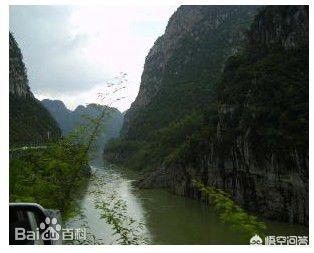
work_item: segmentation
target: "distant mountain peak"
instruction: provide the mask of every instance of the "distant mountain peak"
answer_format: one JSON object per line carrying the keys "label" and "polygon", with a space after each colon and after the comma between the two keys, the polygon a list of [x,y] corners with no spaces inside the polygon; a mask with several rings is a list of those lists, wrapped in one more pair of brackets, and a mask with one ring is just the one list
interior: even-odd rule
{"label": "distant mountain peak", "polygon": [[110,107],[93,103],[85,105],[79,105],[72,111],[66,108],[65,104],[60,100],[55,100],[45,99],[41,101],[41,102],[57,121],[61,129],[64,136],[68,135],[72,131],[80,124],[86,124],[85,120],[83,116],[95,117],[99,116],[103,109],[110,111],[110,117],[105,116],[104,120],[104,124],[106,124],[106,130],[98,139],[98,144],[100,147],[104,145],[108,139],[119,136],[123,121],[123,116],[121,112],[115,108]]}

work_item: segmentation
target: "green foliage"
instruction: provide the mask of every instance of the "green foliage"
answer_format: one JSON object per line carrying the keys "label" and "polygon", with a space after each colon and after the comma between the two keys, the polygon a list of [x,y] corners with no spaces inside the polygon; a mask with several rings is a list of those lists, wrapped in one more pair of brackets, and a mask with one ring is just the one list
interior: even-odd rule
{"label": "green foliage", "polygon": [[[95,117],[84,117],[79,126],[70,133],[67,137],[49,145],[38,147],[35,149],[23,149],[19,148],[11,149],[10,172],[10,202],[35,202],[49,209],[57,209],[61,211],[63,220],[67,220],[69,217],[82,218],[84,214],[75,203],[79,194],[86,189],[87,184],[90,177],[90,168],[88,163],[96,145],[96,141],[100,134],[104,133],[104,118],[108,119],[112,112],[105,107],[100,107],[99,114]],[[108,224],[112,225],[115,232],[119,237],[117,242],[121,244],[136,244],[145,243],[146,239],[142,237],[141,232],[143,228],[143,223],[136,221],[127,214],[127,205],[122,199],[116,198],[116,194],[110,193],[110,198],[106,201],[101,191],[103,185],[98,183],[98,189],[91,194],[96,208],[101,211],[101,218],[106,220]],[[87,237],[85,241],[75,240],[70,244],[98,244],[102,242],[89,232],[89,226],[84,223],[84,226],[87,230]]]}
{"label": "green foliage", "polygon": [[90,173],[90,169],[88,164],[90,155],[99,132],[102,131],[103,118],[106,114],[105,109],[98,117],[90,120],[86,119],[86,124],[82,125],[66,138],[58,140],[58,141],[42,147],[38,149],[27,149],[24,151],[12,150],[10,165],[10,201],[15,202],[35,202],[40,204],[46,208],[57,209],[61,211],[64,219],[66,219],[70,216],[75,214],[76,210],[75,201],[78,195],[86,186]]}
{"label": "green foliage", "polygon": [[[51,117],[49,113],[38,101],[33,98],[29,97],[20,97],[10,94],[10,102],[9,106],[10,112],[9,116],[10,130],[10,147],[15,146],[28,144],[43,143],[56,140],[61,136],[61,132],[55,120]],[[48,141],[48,131],[50,136]]]}
{"label": "green foliage", "polygon": [[106,184],[102,178],[93,177],[92,179],[95,186],[93,190],[89,193],[93,202],[95,206],[100,212],[100,218],[105,220],[107,224],[111,225],[114,232],[113,235],[116,239],[113,243],[116,244],[131,245],[146,244],[148,241],[143,232],[144,230],[144,223],[133,218],[128,212],[127,204],[124,200],[120,198],[116,191],[107,192],[103,189],[105,189],[104,184]]}
{"label": "green foliage", "polygon": [[[233,54],[235,48],[239,48],[243,43],[243,32],[248,25],[252,20],[255,7],[245,6],[232,7],[222,6],[212,7],[208,8],[202,5],[200,20],[190,28],[190,32],[182,33],[175,40],[171,49],[162,53],[167,55],[165,70],[161,73],[158,67],[152,65],[161,63],[158,61],[147,62],[143,74],[146,78],[142,85],[153,90],[158,89],[157,93],[147,106],[137,107],[132,108],[127,128],[121,133],[128,139],[140,141],[150,141],[153,132],[160,129],[167,127],[171,122],[180,121],[195,110],[201,111],[206,110],[215,102],[215,96],[213,88],[215,84],[219,79],[225,62],[229,56]],[[227,17],[214,28],[209,28],[208,24],[212,17],[216,15],[216,11],[219,13],[226,13]],[[161,82],[156,84],[151,88],[155,79]],[[152,69],[156,71],[147,73]]]}
{"label": "green foliage", "polygon": [[[236,15],[231,15],[213,29],[209,29],[202,20],[192,27],[191,33],[184,33],[176,43],[167,61],[166,67],[163,73],[158,72],[153,63],[147,63],[147,74],[144,70],[143,75],[148,75],[148,80],[142,85],[151,86],[149,79],[156,80],[162,74],[157,94],[147,106],[143,107],[133,108],[132,113],[128,119],[128,128],[122,131],[122,138],[111,142],[105,150],[105,155],[113,162],[119,162],[130,167],[140,169],[151,169],[163,163],[170,163],[181,159],[196,160],[197,151],[201,150],[214,137],[217,124],[217,99],[215,85],[219,80],[226,59],[233,54],[234,48],[242,47],[244,30],[248,27],[252,20],[255,7],[239,7]],[[215,10],[204,7],[202,15],[212,16]],[[136,148],[128,152],[129,143],[136,143]],[[216,11],[226,11],[227,7],[223,10],[218,6]],[[108,154],[120,154],[117,156]],[[160,37],[159,41],[164,40]]]}
{"label": "green foliage", "polygon": [[255,216],[247,214],[243,209],[234,202],[228,194],[221,190],[214,187],[209,186],[205,187],[201,182],[195,182],[195,187],[202,192],[205,196],[209,198],[211,204],[215,209],[219,215],[222,222],[228,224],[235,230],[241,233],[248,239],[257,234],[263,236],[265,232],[266,228],[265,224],[262,222],[257,220]]}
{"label": "green foliage", "polygon": [[223,142],[227,150],[234,143],[239,136],[245,136],[251,144],[251,150],[258,160],[262,160],[269,155],[275,155],[286,164],[285,168],[286,172],[299,166],[289,159],[291,152],[298,151],[303,157],[308,151],[308,111],[309,94],[308,81],[308,71],[309,67],[308,56],[308,46],[297,45],[289,50],[278,44],[269,46],[254,44],[249,44],[245,50],[239,54],[230,58],[226,64],[225,70],[217,87],[218,103],[226,109],[220,116],[224,126]]}
{"label": "green foliage", "polygon": [[105,156],[108,161],[118,163],[131,168],[141,170],[148,170],[165,162],[166,163],[173,161],[186,151],[194,144],[203,139],[206,139],[209,134],[210,128],[206,119],[202,113],[195,111],[185,117],[181,120],[172,122],[168,126],[154,132],[152,134],[149,141],[138,141],[126,140],[122,138],[110,141],[105,150]]}
{"label": "green foliage", "polygon": [[9,118],[10,130],[9,135],[10,147],[29,144],[42,143],[55,140],[59,138],[61,134],[61,132],[57,124],[46,109],[34,97],[30,90],[28,83],[27,73],[22,54],[20,49],[12,34],[9,32],[9,86],[10,90],[9,105]]}
{"label": "green foliage", "polygon": [[38,149],[29,151],[22,154],[13,154],[10,163],[10,202],[35,202],[40,204],[46,208],[59,209],[65,219],[74,209],[73,203],[78,192],[85,187],[89,174],[89,168],[87,162],[87,157],[82,155],[84,151],[83,146],[74,144],[66,140],[62,140],[53,144],[46,148]]}
{"label": "green foliage", "polygon": [[105,148],[104,155],[105,153],[105,159],[109,162],[116,163],[134,169],[143,169],[147,168],[144,161],[145,161],[149,154],[151,148],[150,143],[142,141],[132,141],[126,140],[122,138],[113,139],[108,142]]}
{"label": "green foliage", "polygon": [[[107,152],[115,153],[113,145],[118,153],[118,149],[123,149],[123,155],[120,160],[127,166],[141,169],[148,168],[152,169],[164,163],[169,164],[181,160],[197,164],[197,160],[206,154],[209,148],[214,148],[214,152],[223,160],[230,150],[240,138],[245,138],[249,144],[250,152],[255,156],[256,160],[263,162],[266,158],[274,155],[278,158],[278,162],[285,164],[284,169],[288,171],[299,167],[291,159],[291,153],[297,152],[305,161],[308,148],[308,70],[309,66],[308,57],[308,45],[306,39],[299,38],[294,47],[287,49],[280,42],[268,45],[255,40],[259,19],[257,18],[248,34],[248,42],[242,50],[227,60],[223,72],[216,71],[212,72],[221,77],[202,74],[212,60],[207,53],[211,55],[205,40],[201,43],[186,37],[178,52],[174,53],[169,63],[163,80],[164,84],[156,97],[148,106],[135,112],[129,123],[136,130],[135,134],[130,133],[121,140],[112,142],[108,147]],[[181,63],[188,50],[194,52],[190,59],[198,68],[186,68]],[[196,48],[203,45],[205,42],[202,52],[205,56],[196,58],[198,54]],[[277,6],[274,13],[282,15],[288,15],[284,9],[277,12]],[[221,32],[230,33],[229,27],[227,23]],[[208,43],[214,43],[218,49],[220,39],[214,42],[213,37]],[[217,138],[217,128],[218,124],[220,129],[219,142]],[[131,152],[127,152],[131,145],[135,145]],[[271,32],[273,23],[266,32]],[[295,29],[293,26],[284,29]],[[223,51],[218,54],[223,56]],[[288,12],[292,16],[290,8]],[[224,34],[222,38],[228,35]]]}
{"label": "green foliage", "polygon": [[86,124],[82,125],[66,138],[61,140],[41,149],[32,150],[25,152],[20,156],[14,157],[14,151],[10,163],[10,200],[14,202],[36,202],[47,208],[59,209],[65,218],[72,211],[75,198],[75,193],[86,184],[89,173],[89,168],[88,163],[89,159],[89,155],[92,150],[98,135],[102,131],[103,123],[103,118],[106,116],[107,110],[103,110],[97,118],[86,119]]}

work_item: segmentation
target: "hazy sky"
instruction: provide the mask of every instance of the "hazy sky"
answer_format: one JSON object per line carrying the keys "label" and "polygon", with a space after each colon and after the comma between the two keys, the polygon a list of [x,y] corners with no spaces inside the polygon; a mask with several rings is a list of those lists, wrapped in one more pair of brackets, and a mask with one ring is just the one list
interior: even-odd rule
{"label": "hazy sky", "polygon": [[163,34],[168,20],[178,6],[96,6],[92,7],[84,6],[10,6],[10,30],[14,35],[22,51],[27,69],[31,89],[38,99],[48,98],[63,100],[70,109],[74,109],[79,104],[85,104],[91,102],[97,102],[97,93],[104,90],[106,81],[110,81],[121,72],[127,73],[128,78],[127,88],[119,95],[127,97],[114,106],[122,111],[126,110],[134,100],[137,94],[146,55],[156,39]]}

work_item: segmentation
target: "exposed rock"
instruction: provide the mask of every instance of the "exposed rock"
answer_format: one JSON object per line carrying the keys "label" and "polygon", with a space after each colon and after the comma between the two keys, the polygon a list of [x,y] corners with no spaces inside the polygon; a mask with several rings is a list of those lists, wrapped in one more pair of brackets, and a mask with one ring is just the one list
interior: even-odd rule
{"label": "exposed rock", "polygon": [[9,35],[9,84],[10,82],[9,88],[9,92],[14,95],[26,97],[26,96],[30,97],[34,97],[30,90],[28,83],[26,68],[23,61],[23,57],[21,51],[18,46],[18,45],[13,36],[10,32]]}
{"label": "exposed rock", "polygon": [[[159,104],[167,103],[170,108],[170,98],[165,98],[164,93],[170,96],[171,92],[170,88],[174,89],[184,83],[190,83],[189,86],[193,89],[195,78],[202,78],[202,82],[209,81],[209,86],[214,84],[219,73],[223,68],[224,61],[241,47],[245,38],[244,31],[253,18],[257,7],[253,6],[180,6],[170,19],[164,34],[157,39],[146,58],[144,69],[141,79],[141,83],[138,95],[125,116],[122,131],[122,135],[133,139],[146,138],[148,134],[149,130],[138,133],[138,127],[145,125],[155,129],[160,128],[175,118],[181,116],[180,112],[185,110],[187,111],[192,109],[190,104],[194,104],[194,108],[201,106],[207,101],[211,99],[208,90],[200,88],[197,100],[193,100],[193,97],[185,98],[184,93],[180,98],[182,102],[182,110],[177,110],[173,113],[168,109],[165,113],[159,105],[159,112],[164,121],[154,121],[146,119],[145,115],[149,113],[148,105],[157,100]],[[208,67],[199,66],[198,72],[194,71],[195,67],[201,64],[201,61],[206,62]],[[162,117],[164,113],[166,117]]]}
{"label": "exposed rock", "polygon": [[[309,19],[308,6],[287,6],[283,8],[279,6],[274,6],[272,9],[266,8],[261,11],[257,17],[258,21],[255,24],[252,30],[251,39],[252,37],[252,43],[263,44],[268,46],[276,44],[280,44],[286,49],[292,48],[299,44],[304,42],[303,39],[308,38],[309,34]],[[289,32],[287,32],[287,28],[290,28]]]}
{"label": "exposed rock", "polygon": [[9,92],[10,106],[9,110],[10,122],[10,145],[34,145],[55,139],[60,137],[60,129],[55,121],[48,112],[34,96],[29,87],[26,68],[24,63],[22,54],[12,34],[10,32],[9,37]]}
{"label": "exposed rock", "polygon": [[[216,111],[205,116],[204,124],[211,124],[194,143],[184,142],[184,154],[176,155],[176,159],[170,163],[166,162],[155,167],[153,172],[139,181],[137,186],[146,188],[159,187],[168,188],[177,194],[201,199],[201,194],[194,187],[193,180],[222,189],[230,193],[234,200],[246,209],[262,216],[282,221],[307,225],[309,216],[308,193],[308,104],[308,6],[269,6],[261,9],[255,18],[247,37],[239,26],[240,19],[235,18],[241,16],[247,21],[254,10],[231,6],[227,7],[192,7],[180,7],[170,20],[165,33],[154,45],[146,60],[139,95],[127,113],[123,129],[123,140],[149,142],[156,129],[166,129],[170,121],[174,122],[190,113],[189,109],[199,109],[205,111],[201,104]],[[217,99],[212,107],[212,98],[209,94],[213,91],[213,84],[223,79],[216,91]],[[200,89],[200,93],[188,93],[195,87],[199,87],[205,83],[205,89]],[[156,137],[152,145],[163,145]],[[186,139],[183,133],[177,139]],[[165,139],[178,143],[173,138]],[[240,53],[230,57],[235,51]],[[121,161],[125,157],[117,155]],[[285,66],[284,55],[288,61]]]}
{"label": "exposed rock", "polygon": [[148,188],[146,189],[153,188],[169,188],[170,186],[170,179],[167,171],[165,167],[163,166],[159,168],[150,173],[148,173],[145,175],[139,180],[135,182],[135,185],[141,188]]}

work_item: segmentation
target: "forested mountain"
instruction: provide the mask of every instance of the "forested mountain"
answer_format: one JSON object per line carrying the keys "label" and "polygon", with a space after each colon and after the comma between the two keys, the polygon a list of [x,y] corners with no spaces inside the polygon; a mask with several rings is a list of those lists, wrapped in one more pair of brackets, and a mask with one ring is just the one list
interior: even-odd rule
{"label": "forested mountain", "polygon": [[59,100],[53,100],[45,99],[40,102],[48,110],[58,123],[62,131],[62,135],[66,136],[72,132],[76,128],[80,126],[88,124],[87,118],[94,119],[100,115],[103,110],[106,110],[106,115],[103,120],[104,120],[104,130],[97,139],[97,143],[98,147],[103,148],[106,143],[109,139],[118,137],[122,126],[123,120],[123,116],[121,112],[115,108],[107,107],[102,106],[97,104],[89,104],[86,106],[80,105],[73,111],[67,109],[63,102]]}
{"label": "forested mountain", "polygon": [[181,6],[173,15],[169,21],[164,35],[158,38],[146,58],[139,93],[135,101],[125,115],[122,134],[129,139],[140,140],[149,139],[152,132],[167,125],[172,121],[180,119],[192,111],[201,110],[213,101],[212,87],[218,79],[226,59],[240,49],[245,38],[244,31],[251,24],[256,7],[252,6]]}
{"label": "forested mountain", "polygon": [[23,61],[23,57],[20,49],[11,32],[9,35],[9,99],[10,141],[10,145],[19,145],[41,143],[61,137],[60,136],[60,129],[55,121],[48,112],[33,95],[30,90],[26,68]]}
{"label": "forested mountain", "polygon": [[214,186],[229,193],[235,201],[243,206],[246,210],[256,212],[266,217],[295,223],[308,224],[308,69],[308,6],[269,6],[265,7],[229,6],[181,6],[170,19],[164,35],[157,40],[147,56],[145,64],[138,96],[125,116],[121,138],[113,141],[105,151],[105,158],[112,162],[121,163],[133,168],[149,171],[148,175],[138,184],[143,187],[167,187],[174,193],[201,199],[201,194],[194,187],[194,180],[200,181],[206,185]]}

